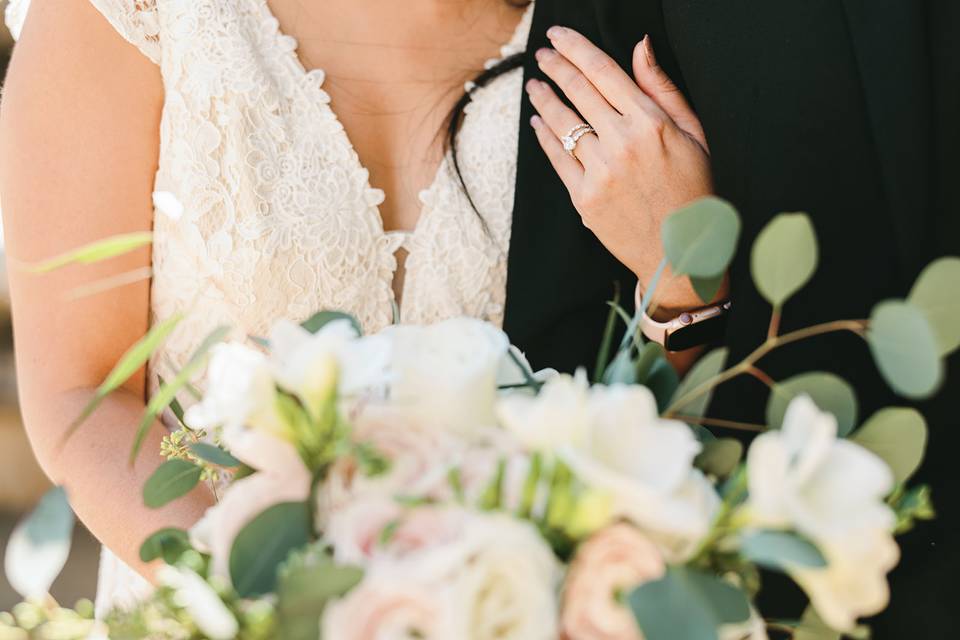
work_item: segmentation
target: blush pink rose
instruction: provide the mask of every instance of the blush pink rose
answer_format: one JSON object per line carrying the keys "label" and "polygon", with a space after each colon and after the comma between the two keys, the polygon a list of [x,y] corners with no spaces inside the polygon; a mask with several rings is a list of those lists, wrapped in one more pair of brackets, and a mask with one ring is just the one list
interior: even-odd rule
{"label": "blush pink rose", "polygon": [[561,616],[561,627],[566,640],[642,640],[643,636],[631,612],[617,598],[618,593],[632,589],[643,583],[661,578],[667,569],[658,547],[634,526],[624,523],[618,523],[598,532],[580,546],[572,563],[564,589]]}

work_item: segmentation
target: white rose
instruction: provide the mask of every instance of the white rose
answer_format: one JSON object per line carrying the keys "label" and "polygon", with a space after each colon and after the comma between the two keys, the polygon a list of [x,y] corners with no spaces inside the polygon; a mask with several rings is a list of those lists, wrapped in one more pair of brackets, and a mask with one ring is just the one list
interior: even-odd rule
{"label": "white rose", "polygon": [[231,428],[245,425],[266,430],[280,437],[289,438],[289,429],[276,410],[276,389],[267,357],[257,350],[235,343],[222,343],[213,347],[207,375],[207,386],[202,401],[190,407],[185,414],[185,422],[193,428],[211,429],[217,427]]}
{"label": "white rose", "polygon": [[449,429],[463,435],[471,435],[476,428],[494,425],[494,405],[497,394],[497,375],[501,362],[509,347],[509,342],[503,332],[482,321],[462,318],[449,320],[428,326],[401,325],[389,327],[384,333],[393,343],[391,399],[395,406],[423,424]]}
{"label": "white rose", "polygon": [[197,574],[192,570],[165,565],[160,569],[158,577],[161,582],[174,590],[174,600],[177,605],[184,608],[204,636],[213,640],[231,640],[236,637],[239,631],[239,625],[235,617],[212,588]]}
{"label": "white rose", "polygon": [[500,404],[502,425],[532,449],[547,452],[555,451],[581,481],[613,497],[612,515],[628,519],[656,540],[670,561],[683,560],[706,534],[720,501],[712,485],[692,464],[702,447],[684,423],[660,419],[653,394],[646,387],[621,385],[588,387],[584,377],[558,376],[547,383],[537,397],[514,396],[503,399]]}
{"label": "white rose", "polygon": [[772,528],[793,528],[813,541],[827,558],[828,568],[814,570],[791,567],[790,572],[808,592],[826,622],[839,630],[849,630],[857,617],[879,612],[886,605],[888,597],[885,575],[897,562],[897,550],[891,534],[896,517],[883,500],[893,488],[893,476],[886,464],[872,453],[850,441],[837,438],[837,425],[835,417],[819,410],[808,396],[799,396],[788,406],[782,430],[768,432],[758,437],[749,450],[747,461],[749,496],[746,512],[754,525]]}
{"label": "white rose", "polygon": [[280,503],[306,500],[310,494],[311,475],[293,446],[262,431],[238,427],[223,431],[223,442],[232,455],[257,470],[256,474],[235,481],[226,488],[218,503],[209,509],[190,532],[191,542],[198,550],[211,554],[211,574],[229,580],[229,559],[234,539],[247,524],[268,508]]}
{"label": "white rose", "polygon": [[[366,567],[366,575],[362,583],[342,601],[333,606],[325,616],[324,629],[330,629],[339,619],[336,612],[351,605],[356,615],[362,615],[361,593],[377,593],[382,587],[402,581],[410,592],[426,593],[432,603],[444,603],[444,610],[435,613],[436,620],[452,621],[443,625],[447,638],[462,638],[470,640],[554,640],[557,636],[557,606],[555,593],[560,577],[560,564],[533,526],[502,514],[484,514],[456,507],[419,507],[405,511],[396,518],[390,517],[390,507],[383,502],[366,504],[355,504],[334,517],[328,535],[338,561],[351,561]],[[390,535],[382,540],[375,523],[385,520],[391,527]]]}

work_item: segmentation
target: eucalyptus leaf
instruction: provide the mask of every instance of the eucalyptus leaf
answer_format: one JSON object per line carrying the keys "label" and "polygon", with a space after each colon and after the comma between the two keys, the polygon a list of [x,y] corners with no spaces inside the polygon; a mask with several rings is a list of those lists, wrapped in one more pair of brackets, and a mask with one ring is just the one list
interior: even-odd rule
{"label": "eucalyptus leaf", "polygon": [[328,324],[338,320],[345,320],[349,322],[359,337],[363,335],[362,328],[358,320],[353,316],[347,313],[336,311],[320,311],[301,323],[301,326],[308,331],[315,334]]}
{"label": "eucalyptus leaf", "polygon": [[170,527],[162,529],[149,536],[140,547],[139,556],[142,562],[151,562],[158,559],[162,559],[168,564],[174,564],[186,550],[191,549],[188,533],[182,529]]}
{"label": "eucalyptus leaf", "polygon": [[28,270],[37,273],[48,273],[72,264],[91,264],[131,252],[151,244],[153,236],[151,232],[135,232],[131,233],[115,235],[83,246],[38,264],[26,266]]}
{"label": "eucalyptus leaf", "polygon": [[781,428],[788,405],[799,395],[808,395],[821,410],[831,413],[837,418],[839,436],[844,437],[849,434],[857,423],[859,409],[856,394],[851,385],[835,374],[823,372],[810,372],[793,377],[776,384],[772,390],[768,400],[766,415],[769,428]]}
{"label": "eucalyptus leaf", "polygon": [[664,578],[643,584],[628,595],[628,602],[646,640],[717,640],[719,626],[741,623],[751,618],[751,611],[748,598],[743,591],[713,575],[690,567],[668,567]]}
{"label": "eucalyptus leaf", "polygon": [[15,527],[8,541],[5,556],[5,568],[7,580],[16,592],[26,599],[43,599],[49,592],[50,588],[62,570],[69,556],[75,519],[64,488],[57,486],[46,493],[32,512]]}
{"label": "eucalyptus leaf", "polygon": [[960,345],[960,257],[945,257],[932,262],[920,275],[909,295],[909,302],[924,312],[934,331],[940,355],[944,356],[956,350]]}
{"label": "eucalyptus leaf", "polygon": [[322,614],[328,602],[347,593],[361,581],[364,574],[359,567],[336,565],[328,551],[316,543],[303,550],[294,551],[280,568],[277,587],[277,636],[286,640],[319,640]]}
{"label": "eucalyptus leaf", "polygon": [[655,361],[643,384],[648,387],[655,397],[660,412],[666,410],[670,401],[675,395],[680,383],[679,374],[664,356]]}
{"label": "eucalyptus leaf", "polygon": [[681,382],[674,397],[672,408],[674,413],[686,416],[701,417],[705,414],[712,396],[712,392],[701,393],[697,398],[686,399],[689,394],[708,381],[715,377],[723,371],[729,352],[727,348],[718,348],[702,357]]}
{"label": "eucalyptus leaf", "polygon": [[745,557],[758,565],[768,569],[779,570],[789,569],[790,565],[808,568],[821,568],[827,565],[826,560],[816,546],[792,532],[768,530],[762,530],[748,534],[742,539],[740,547],[742,553]]}
{"label": "eucalyptus leaf", "polygon": [[605,371],[603,378],[603,382],[608,385],[615,384],[636,384],[637,380],[637,370],[636,361],[633,354],[633,349],[628,347],[619,351]]}
{"label": "eucalyptus leaf", "polygon": [[842,633],[832,629],[824,622],[813,607],[809,606],[803,615],[801,620],[794,633],[793,640],[839,640],[843,638],[849,638],[853,640],[869,640],[871,636],[870,629],[863,625],[857,625],[852,629]]}
{"label": "eucalyptus leaf", "polygon": [[229,565],[232,582],[238,594],[245,598],[260,596],[275,591],[278,579],[278,569],[294,550],[300,549],[309,543],[312,528],[309,508],[305,502],[287,502],[272,506],[257,516],[242,529],[235,539],[230,554]]}
{"label": "eucalyptus leaf", "polygon": [[923,311],[909,303],[901,301],[887,301],[876,306],[871,315],[867,339],[876,363],[885,380],[899,394],[912,399],[921,399],[929,397],[938,390],[943,380],[944,366],[940,356],[940,348],[933,330]]}
{"label": "eucalyptus leaf", "polygon": [[224,449],[208,443],[201,442],[192,444],[188,447],[194,455],[204,461],[217,466],[228,468],[239,467],[242,463]]}
{"label": "eucalyptus leaf", "polygon": [[736,211],[729,203],[714,197],[708,197],[697,201],[671,214],[662,224],[662,240],[666,255],[675,275],[686,275],[696,278],[714,278],[725,272],[735,252],[741,226],[739,216]]}
{"label": "eucalyptus leaf", "polygon": [[818,261],[818,245],[813,226],[808,216],[802,212],[777,215],[761,232],[754,243],[751,256],[751,270],[756,287],[768,302],[778,309],[810,280],[816,269]]}
{"label": "eucalyptus leaf", "polygon": [[703,278],[694,277],[690,278],[691,284],[700,299],[705,303],[710,303],[715,299],[721,288],[725,278],[725,274],[720,274],[715,276]]}
{"label": "eucalyptus leaf", "polygon": [[722,439],[715,439],[704,443],[703,449],[694,461],[694,465],[706,474],[721,478],[729,476],[738,466],[742,458],[744,449],[742,443],[735,439],[726,438]]}
{"label": "eucalyptus leaf", "polygon": [[923,416],[916,409],[891,407],[877,411],[850,439],[874,453],[889,465],[895,477],[896,483],[904,483],[916,472],[923,460],[928,438],[928,428]]}
{"label": "eucalyptus leaf", "polygon": [[173,459],[165,462],[158,467],[146,482],[143,489],[144,504],[150,508],[159,508],[188,493],[199,483],[203,471],[200,467],[186,460],[180,459]]}
{"label": "eucalyptus leaf", "polygon": [[180,313],[152,326],[147,334],[128,349],[97,389],[94,396],[68,428],[65,438],[69,438],[82,423],[97,409],[104,399],[119,388],[131,377],[145,365],[153,353],[171,333],[183,318]]}
{"label": "eucalyptus leaf", "polygon": [[[619,287],[619,283],[617,283],[614,299],[607,302],[610,308],[605,326],[603,335],[598,353],[594,371],[594,383],[602,382],[603,374],[609,362],[617,324],[617,318],[619,314],[626,315],[626,313],[619,305],[620,292]],[[627,322],[629,326],[629,319]]]}

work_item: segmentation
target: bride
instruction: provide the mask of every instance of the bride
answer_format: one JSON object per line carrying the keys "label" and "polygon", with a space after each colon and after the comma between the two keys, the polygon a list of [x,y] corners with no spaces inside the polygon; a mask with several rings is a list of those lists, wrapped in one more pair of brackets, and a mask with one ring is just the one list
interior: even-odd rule
{"label": "bride", "polygon": [[[152,253],[146,250],[98,265],[73,268],[42,277],[10,270],[20,391],[24,418],[39,461],[54,480],[67,486],[76,512],[103,544],[98,610],[120,604],[146,589],[154,568],[138,560],[138,545],[162,526],[190,527],[212,502],[204,488],[160,511],[143,507],[139,488],[158,464],[163,425],[157,424],[133,467],[124,463],[146,398],[218,325],[231,325],[240,334],[262,334],[277,317],[302,318],[319,309],[346,309],[371,333],[395,321],[423,324],[462,314],[482,318],[524,335],[520,344],[537,359],[571,368],[596,351],[614,280],[650,283],[661,257],[659,224],[670,211],[712,191],[708,151],[698,119],[656,62],[651,41],[631,32],[632,68],[628,72],[578,31],[557,26],[547,32],[551,46],[533,51],[526,46],[531,32],[548,31],[551,1],[453,0],[61,0],[54,2],[12,0],[7,23],[19,38],[5,87],[0,120],[0,180],[8,254],[17,262],[38,260],[112,234],[153,229]],[[101,406],[78,437],[62,443],[63,432],[119,357],[154,322],[180,312],[187,317],[144,372]],[[660,321],[701,305],[690,286],[676,281],[659,296]],[[541,255],[556,265],[575,260],[576,280],[557,282]],[[121,286],[78,298],[78,287],[106,279]],[[515,198],[520,188],[542,197],[534,207]],[[554,171],[541,179],[533,169],[548,160]],[[570,214],[584,225],[560,227]],[[674,356],[682,369],[694,355]],[[539,116],[520,118],[529,103]]]}

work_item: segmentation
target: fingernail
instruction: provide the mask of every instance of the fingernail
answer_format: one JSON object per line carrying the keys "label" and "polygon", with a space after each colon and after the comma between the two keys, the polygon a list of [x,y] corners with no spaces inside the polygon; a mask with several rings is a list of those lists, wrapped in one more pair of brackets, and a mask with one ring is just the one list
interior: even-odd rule
{"label": "fingernail", "polygon": [[535,79],[530,79],[526,84],[526,92],[531,93],[539,89],[539,81]]}
{"label": "fingernail", "polygon": [[565,32],[566,28],[559,26],[554,26],[547,30],[546,34],[551,40],[557,38],[561,37]]}
{"label": "fingernail", "polygon": [[541,48],[535,52],[535,57],[540,63],[548,59],[554,55],[554,50],[547,48]]}
{"label": "fingernail", "polygon": [[649,67],[656,67],[657,63],[651,39],[648,34],[644,38],[643,43],[645,59]]}
{"label": "fingernail", "polygon": [[530,120],[530,122],[531,126],[535,129],[539,127],[542,123],[542,120],[539,115],[533,115]]}

